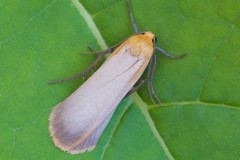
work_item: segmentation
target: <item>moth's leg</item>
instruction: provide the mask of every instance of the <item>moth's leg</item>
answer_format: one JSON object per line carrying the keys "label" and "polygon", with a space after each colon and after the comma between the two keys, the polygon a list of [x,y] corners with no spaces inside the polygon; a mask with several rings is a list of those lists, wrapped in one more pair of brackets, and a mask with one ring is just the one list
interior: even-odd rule
{"label": "moth's leg", "polygon": [[139,79],[139,84],[138,84],[131,89],[125,96],[126,97],[130,95],[136,91],[144,84],[146,80],[142,79],[140,81]]}
{"label": "moth's leg", "polygon": [[126,0],[128,1],[128,11],[131,21],[132,24],[134,29],[135,33],[139,33],[139,31],[136,23],[133,15],[132,8],[130,2],[130,0]]}
{"label": "moth's leg", "polygon": [[[88,46],[88,48],[92,54],[97,54],[97,55],[101,54],[102,51],[100,51],[100,52],[95,50],[92,46]],[[106,54],[108,54],[107,52]]]}
{"label": "moth's leg", "polygon": [[148,68],[148,79],[147,77],[148,81],[147,82],[149,95],[151,99],[154,104],[160,104],[161,102],[159,98],[157,96],[154,90],[152,82],[154,73],[156,68],[156,58],[157,58],[155,54],[153,54],[153,56],[150,61]]}
{"label": "moth's leg", "polygon": [[155,46],[155,49],[162,54],[167,57],[173,59],[178,59],[182,58],[186,56],[186,54],[183,54],[179,56],[174,56],[170,54],[163,49],[157,46]]}
{"label": "moth's leg", "polygon": [[111,48],[109,48],[101,52],[97,53],[98,55],[97,59],[87,68],[79,74],[77,75],[71,76],[71,77],[59,80],[57,80],[49,81],[48,84],[54,84],[64,82],[70,81],[78,78],[83,77],[98,64],[98,62],[102,59],[105,54],[112,53],[120,44],[117,45]]}

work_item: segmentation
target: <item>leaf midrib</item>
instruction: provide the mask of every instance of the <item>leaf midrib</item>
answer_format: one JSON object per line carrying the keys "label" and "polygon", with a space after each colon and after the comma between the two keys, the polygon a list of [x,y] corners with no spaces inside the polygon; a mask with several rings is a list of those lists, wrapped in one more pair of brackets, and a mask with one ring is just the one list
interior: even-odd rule
{"label": "leaf midrib", "polygon": [[233,105],[221,103],[216,103],[206,102],[198,100],[194,101],[188,101],[176,102],[164,103],[160,105],[156,106],[157,105],[148,105],[148,109],[151,109],[161,107],[165,107],[169,106],[167,107],[174,106],[180,106],[195,105],[202,105],[222,107],[234,109],[240,109],[239,107]]}
{"label": "leaf midrib", "polygon": [[102,50],[107,49],[108,47],[105,42],[102,36],[94,22],[91,16],[84,7],[78,0],[72,0],[72,2],[75,7],[84,19],[86,22],[90,30],[93,34],[93,35],[96,39],[98,44]]}

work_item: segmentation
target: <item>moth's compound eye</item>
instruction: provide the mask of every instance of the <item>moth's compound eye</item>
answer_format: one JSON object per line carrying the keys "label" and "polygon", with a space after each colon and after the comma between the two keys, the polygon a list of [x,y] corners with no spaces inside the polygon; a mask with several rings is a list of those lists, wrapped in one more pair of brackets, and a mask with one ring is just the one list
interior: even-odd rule
{"label": "moth's compound eye", "polygon": [[157,43],[157,39],[154,35],[154,38],[152,40],[153,43]]}

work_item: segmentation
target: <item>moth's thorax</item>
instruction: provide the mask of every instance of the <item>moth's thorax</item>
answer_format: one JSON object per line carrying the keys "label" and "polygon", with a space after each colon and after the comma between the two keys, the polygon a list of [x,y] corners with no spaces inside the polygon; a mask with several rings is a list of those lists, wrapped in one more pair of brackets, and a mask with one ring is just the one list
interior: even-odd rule
{"label": "moth's thorax", "polygon": [[129,41],[128,44],[130,48],[130,54],[132,54],[134,56],[139,56],[145,59],[150,59],[153,53],[153,49],[154,45],[153,42],[154,34],[151,32],[144,32],[144,34],[141,34],[135,35],[129,38],[127,41]]}
{"label": "moth's thorax", "polygon": [[137,42],[137,43],[130,45],[129,51],[130,49],[130,54],[136,57],[140,57],[142,59],[150,59],[152,55],[153,51],[153,47],[146,44],[147,43],[141,42]]}

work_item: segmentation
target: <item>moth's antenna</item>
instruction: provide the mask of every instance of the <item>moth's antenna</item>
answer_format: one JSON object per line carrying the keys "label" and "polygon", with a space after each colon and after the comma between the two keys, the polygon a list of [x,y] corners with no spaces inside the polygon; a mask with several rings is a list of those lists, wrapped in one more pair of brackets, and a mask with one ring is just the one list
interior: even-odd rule
{"label": "moth's antenna", "polygon": [[130,0],[127,0],[128,4],[128,10],[132,25],[133,25],[134,30],[136,34],[140,32],[139,31],[136,23],[135,22],[135,21],[132,10],[130,2]]}

